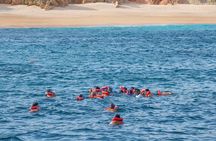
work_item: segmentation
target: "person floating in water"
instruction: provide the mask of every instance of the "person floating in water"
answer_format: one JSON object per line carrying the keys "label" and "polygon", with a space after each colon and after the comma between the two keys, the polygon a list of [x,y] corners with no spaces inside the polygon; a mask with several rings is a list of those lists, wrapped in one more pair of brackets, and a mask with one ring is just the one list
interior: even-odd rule
{"label": "person floating in water", "polygon": [[100,87],[96,86],[93,88],[93,92],[94,90],[97,94],[101,94],[101,90]]}
{"label": "person floating in water", "polygon": [[128,92],[131,96],[131,94],[134,95],[139,95],[140,94],[140,90],[137,88],[133,87],[132,86]]}
{"label": "person floating in water", "polygon": [[112,103],[111,103],[110,107],[106,108],[105,110],[112,112],[116,112],[117,111],[119,107]]}
{"label": "person floating in water", "polygon": [[112,88],[109,86],[103,86],[102,88],[101,86],[101,91],[109,91],[107,92],[112,93]]}
{"label": "person floating in water", "polygon": [[30,108],[29,111],[32,112],[38,112],[40,109],[39,104],[36,102],[34,102]]}
{"label": "person floating in water", "polygon": [[173,92],[165,91],[161,92],[159,89],[157,93],[158,96],[162,96],[171,95],[172,93]]}
{"label": "person floating in water", "polygon": [[144,97],[149,97],[153,96],[153,95],[149,89],[144,89],[144,88],[140,90],[140,94],[135,97],[139,97],[138,98],[143,96]]}
{"label": "person floating in water", "polygon": [[90,88],[89,91],[89,95],[94,95],[101,94],[101,92],[100,87],[96,86],[94,88]]}
{"label": "person floating in water", "polygon": [[51,89],[48,89],[45,93],[46,96],[50,98],[53,97],[57,96],[56,95]]}
{"label": "person floating in water", "polygon": [[153,95],[149,89],[146,89],[145,92],[145,97],[149,97],[153,96]]}
{"label": "person floating in water", "polygon": [[101,87],[95,86],[94,88],[90,88],[89,91],[89,98],[98,98],[103,99],[104,98],[104,94],[103,96],[100,88]]}
{"label": "person floating in water", "polygon": [[120,93],[124,93],[127,94],[129,93],[126,87],[125,86],[121,86],[119,87],[120,89]]}
{"label": "person floating in water", "polygon": [[134,93],[135,95],[139,95],[140,93],[140,89],[136,88],[135,87]]}
{"label": "person floating in water", "polygon": [[107,86],[103,86],[101,89],[102,95],[106,97],[106,96],[110,96],[111,91],[112,91],[111,87]]}
{"label": "person floating in water", "polygon": [[78,101],[80,101],[84,100],[84,98],[82,94],[80,94],[80,95],[76,97],[77,102]]}
{"label": "person floating in water", "polygon": [[123,124],[123,118],[121,118],[119,114],[116,114],[114,118],[111,119],[113,120],[109,123],[112,125],[119,125]]}

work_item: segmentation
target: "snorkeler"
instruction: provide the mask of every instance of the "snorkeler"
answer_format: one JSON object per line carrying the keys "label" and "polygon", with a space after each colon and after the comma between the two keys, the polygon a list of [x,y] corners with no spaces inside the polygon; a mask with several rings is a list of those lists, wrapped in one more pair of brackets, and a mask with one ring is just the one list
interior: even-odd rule
{"label": "snorkeler", "polygon": [[123,124],[123,118],[121,118],[119,114],[116,114],[115,116],[110,123],[110,124],[114,125],[118,125]]}
{"label": "snorkeler", "polygon": [[140,94],[139,93],[138,97],[142,96],[146,97],[150,97],[153,96],[153,95],[149,89],[143,89],[145,88],[141,89]]}
{"label": "snorkeler", "polygon": [[139,88],[131,87],[129,91],[129,94],[133,94],[138,95],[140,94],[140,90],[138,89]]}
{"label": "snorkeler", "polygon": [[119,107],[112,103],[111,103],[110,107],[106,108],[105,110],[112,112],[116,112],[117,111]]}
{"label": "snorkeler", "polygon": [[142,88],[144,89],[139,90],[138,88],[137,93],[136,97],[138,98],[143,97],[145,97],[146,89]]}
{"label": "snorkeler", "polygon": [[39,104],[36,102],[34,102],[30,108],[29,111],[32,112],[36,112],[40,110]]}
{"label": "snorkeler", "polygon": [[50,98],[53,97],[57,96],[56,95],[51,89],[48,89],[45,93],[46,96]]}
{"label": "snorkeler", "polygon": [[129,90],[129,94],[134,94],[135,92],[135,88],[133,87],[132,86]]}
{"label": "snorkeler", "polygon": [[120,89],[120,93],[124,93],[127,94],[128,92],[127,88],[125,86],[121,86],[119,87]]}
{"label": "snorkeler", "polygon": [[78,101],[80,101],[84,100],[84,98],[82,94],[80,94],[80,95],[76,97],[77,102]]}
{"label": "snorkeler", "polygon": [[161,92],[162,91],[158,90],[157,95],[160,96],[164,96],[173,94],[173,93],[169,91],[165,91]]}
{"label": "snorkeler", "polygon": [[137,95],[141,94],[140,93],[140,89],[136,88],[135,89],[134,94]]}
{"label": "snorkeler", "polygon": [[104,95],[102,95],[102,91],[101,91],[100,87],[96,86],[94,88],[90,88],[89,91],[89,98],[98,98],[103,99],[104,97]]}
{"label": "snorkeler", "polygon": [[153,95],[149,89],[146,89],[145,92],[145,97],[151,97]]}
{"label": "snorkeler", "polygon": [[101,90],[100,87],[96,86],[94,88],[90,88],[89,91],[89,95],[97,94],[95,95],[100,94],[101,94]]}

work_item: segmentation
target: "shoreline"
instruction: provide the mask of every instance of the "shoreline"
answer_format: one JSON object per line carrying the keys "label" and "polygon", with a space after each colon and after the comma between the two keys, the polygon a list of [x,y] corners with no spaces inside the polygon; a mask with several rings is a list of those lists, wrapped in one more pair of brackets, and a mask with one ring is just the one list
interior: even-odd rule
{"label": "shoreline", "polygon": [[216,26],[216,23],[210,24],[203,24],[197,23],[199,24],[151,24],[135,25],[136,24],[132,25],[104,25],[88,26],[31,26],[29,27],[25,26],[21,27],[17,26],[16,28],[16,26],[6,27],[0,27],[0,29],[41,29],[45,28],[47,29],[58,28],[56,29],[66,28],[70,29],[70,28],[74,29],[85,28],[122,28],[126,27],[127,29],[127,27],[131,28],[136,27],[155,27],[172,26]]}
{"label": "shoreline", "polygon": [[61,28],[68,27],[66,28],[93,27],[100,27],[123,26],[134,26],[163,25],[167,25],[208,24],[216,24],[216,5],[180,5],[180,4],[172,6],[173,5],[150,5],[138,4],[130,3],[121,5],[119,8],[114,8],[112,4],[106,3],[89,3],[87,4],[76,4],[70,5],[64,8],[56,8],[49,11],[45,11],[35,6],[27,6],[21,5],[13,6],[4,4],[0,6],[0,28],[48,28],[46,27],[55,28]]}

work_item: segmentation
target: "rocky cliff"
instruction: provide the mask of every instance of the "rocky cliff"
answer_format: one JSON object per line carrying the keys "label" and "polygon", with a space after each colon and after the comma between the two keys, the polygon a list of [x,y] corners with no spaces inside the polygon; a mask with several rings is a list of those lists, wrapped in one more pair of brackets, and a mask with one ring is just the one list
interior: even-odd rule
{"label": "rocky cliff", "polygon": [[216,0],[128,0],[130,1],[139,3],[148,4],[162,5],[173,4],[216,4]]}
{"label": "rocky cliff", "polygon": [[[5,4],[18,5],[23,4],[21,5],[26,5],[30,6],[32,5],[36,5],[42,8],[42,9],[49,10],[55,7],[63,7],[68,5],[69,4],[78,4],[87,3],[102,2],[115,3],[116,1],[119,3],[123,3],[127,2],[127,0],[0,0],[0,4]],[[178,4],[176,3],[185,4],[201,4],[205,3],[214,4],[216,3],[216,0],[129,0],[129,1],[134,2],[146,4],[156,4],[156,5],[160,4],[164,5],[171,4]]]}
{"label": "rocky cliff", "polygon": [[42,8],[43,9],[48,10],[54,8],[52,7],[61,6],[66,6],[70,3],[77,3],[76,0],[0,0],[0,5],[1,3],[4,4],[19,5],[26,5],[30,6],[32,5],[36,5]]}

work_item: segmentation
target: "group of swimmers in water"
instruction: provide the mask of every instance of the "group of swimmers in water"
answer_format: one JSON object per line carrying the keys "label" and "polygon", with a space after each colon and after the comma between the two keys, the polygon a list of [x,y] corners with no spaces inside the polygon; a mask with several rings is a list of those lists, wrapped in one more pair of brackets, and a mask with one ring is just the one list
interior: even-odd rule
{"label": "group of swimmers in water", "polygon": [[[34,102],[30,108],[29,109],[30,112],[38,112],[40,110],[40,106],[39,106],[38,102]],[[56,96],[55,91],[54,93],[51,89],[47,89],[49,90],[46,90],[45,95],[46,97],[51,98]]]}
{"label": "group of swimmers in water", "polygon": [[[138,97],[149,97],[153,96],[153,94],[149,89],[145,88],[140,89],[133,87],[132,87],[129,89],[124,86],[120,86],[119,88],[119,92],[123,94],[130,95],[136,95]],[[106,96],[110,96],[112,92],[112,88],[109,86],[104,86],[100,88],[101,87],[95,86],[94,88],[90,88],[89,91],[89,98],[105,98]],[[162,91],[158,90],[156,94],[157,96],[161,96],[170,95],[172,94],[172,92],[166,91]],[[84,99],[82,95],[81,95],[77,97],[77,100],[82,100]]]}
{"label": "group of swimmers in water", "polygon": [[[111,96],[112,90],[113,89],[109,86],[105,86],[101,87],[101,88],[97,86],[94,87],[89,89],[89,94],[88,98],[92,99],[97,98],[102,99],[108,96]],[[120,86],[119,89],[120,93],[128,95],[136,95],[136,97],[149,97],[153,96],[153,93],[148,89],[140,89],[133,87],[132,87],[129,89],[123,86]],[[119,114],[117,114],[111,119],[113,120],[109,123],[113,125],[118,125],[123,124],[123,118],[121,118]],[[36,102],[34,102],[30,108],[30,112],[38,112],[40,109],[39,104]],[[119,107],[112,103],[111,103],[110,107],[104,109],[110,112],[117,112],[119,108]],[[56,96],[55,92],[54,92],[50,89],[49,89],[45,92],[45,96],[49,98],[52,98]],[[173,92],[165,91],[161,92],[163,91],[158,90],[156,95],[158,96],[162,96],[171,95],[172,93]],[[76,96],[76,100],[79,101],[81,101],[85,99],[83,95],[81,94],[78,96]]]}
{"label": "group of swimmers in water", "polygon": [[[140,89],[133,87],[132,87],[129,89],[128,89],[125,87],[123,86],[118,87],[120,88],[120,92],[128,95],[136,95],[136,97],[152,97],[153,95],[153,94],[149,89],[145,88]],[[166,91],[162,91],[158,90],[156,94],[158,96],[162,96],[171,95],[172,93],[173,92]]]}

